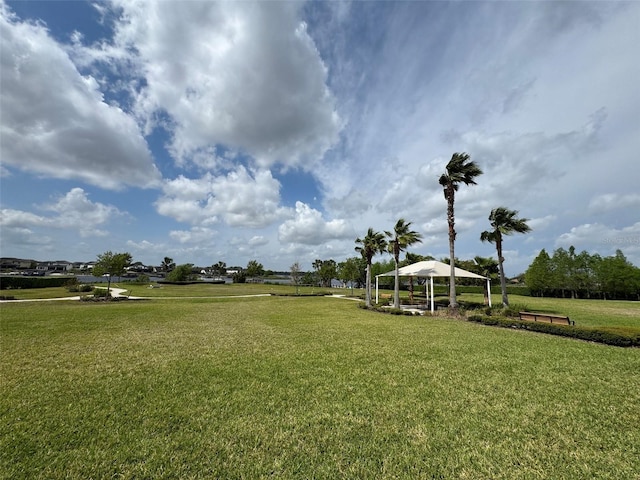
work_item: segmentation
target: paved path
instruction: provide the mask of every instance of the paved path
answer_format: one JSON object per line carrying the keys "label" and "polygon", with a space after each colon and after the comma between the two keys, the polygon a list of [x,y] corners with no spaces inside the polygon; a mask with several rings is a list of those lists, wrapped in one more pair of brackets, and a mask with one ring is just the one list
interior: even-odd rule
{"label": "paved path", "polygon": [[[176,297],[152,297],[130,296],[125,293],[130,291],[127,289],[112,287],[111,292],[112,297],[126,298],[132,300],[147,300],[178,299],[212,299],[235,298],[267,297],[272,295],[270,293],[260,294],[232,295],[222,296],[200,296],[188,297],[184,296]],[[63,297],[39,299],[0,300],[0,303],[36,302],[57,301],[75,300],[79,301],[81,297],[79,296],[71,296],[69,297]],[[97,287],[102,288],[106,289],[106,287]]]}

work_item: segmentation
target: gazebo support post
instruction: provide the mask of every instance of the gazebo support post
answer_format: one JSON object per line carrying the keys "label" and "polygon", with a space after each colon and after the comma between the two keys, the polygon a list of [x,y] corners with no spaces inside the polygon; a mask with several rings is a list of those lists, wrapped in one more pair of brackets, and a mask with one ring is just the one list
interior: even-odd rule
{"label": "gazebo support post", "polygon": [[430,276],[430,287],[431,293],[430,297],[431,301],[431,313],[433,314],[435,309],[434,308],[434,303],[433,276]]}
{"label": "gazebo support post", "polygon": [[378,299],[378,295],[379,281],[379,277],[380,276],[376,275],[376,303],[377,305],[379,301]]}

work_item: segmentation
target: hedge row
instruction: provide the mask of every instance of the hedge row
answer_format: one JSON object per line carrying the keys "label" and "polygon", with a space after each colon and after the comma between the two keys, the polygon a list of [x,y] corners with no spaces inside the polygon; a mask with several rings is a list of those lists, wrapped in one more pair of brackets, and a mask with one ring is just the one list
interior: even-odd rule
{"label": "hedge row", "polygon": [[76,277],[72,276],[44,276],[40,277],[36,276],[0,276],[0,289],[23,289],[38,288],[59,287],[67,285],[71,281],[77,281]]}
{"label": "hedge row", "polygon": [[562,336],[611,345],[623,347],[640,347],[640,332],[633,330],[628,330],[620,328],[587,327],[577,326],[569,326],[540,322],[536,322],[524,321],[503,317],[480,315],[470,315],[467,320],[488,325],[510,328],[516,328]]}

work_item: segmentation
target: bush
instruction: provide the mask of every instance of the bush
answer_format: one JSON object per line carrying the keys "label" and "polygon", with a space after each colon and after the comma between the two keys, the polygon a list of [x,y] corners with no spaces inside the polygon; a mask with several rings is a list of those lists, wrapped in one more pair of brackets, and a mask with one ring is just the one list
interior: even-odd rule
{"label": "bush", "polygon": [[244,272],[237,272],[233,274],[232,279],[233,283],[246,283],[246,276]]}
{"label": "bush", "polygon": [[37,288],[60,287],[64,286],[72,279],[77,281],[76,277],[62,276],[45,277],[9,276],[0,276],[0,289],[26,289]]}
{"label": "bush", "polygon": [[107,299],[111,298],[111,293],[108,289],[104,288],[95,288],[93,292],[93,297],[96,298],[102,298]]}

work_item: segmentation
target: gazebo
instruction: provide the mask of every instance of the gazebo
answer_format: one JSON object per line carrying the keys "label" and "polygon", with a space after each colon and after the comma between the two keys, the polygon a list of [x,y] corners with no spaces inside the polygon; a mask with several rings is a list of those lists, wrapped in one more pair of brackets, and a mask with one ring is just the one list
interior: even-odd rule
{"label": "gazebo", "polygon": [[[437,261],[431,261],[422,261],[399,268],[398,273],[400,277],[428,277],[430,281],[425,283],[426,289],[427,299],[430,299],[430,307],[432,314],[434,310],[433,277],[450,277],[450,265]],[[455,267],[455,277],[473,278],[486,280],[489,293],[490,291],[490,279],[486,277]],[[395,276],[395,270],[381,274],[376,275],[376,304],[378,301],[379,276]],[[491,306],[491,295],[489,295],[489,306]]]}

